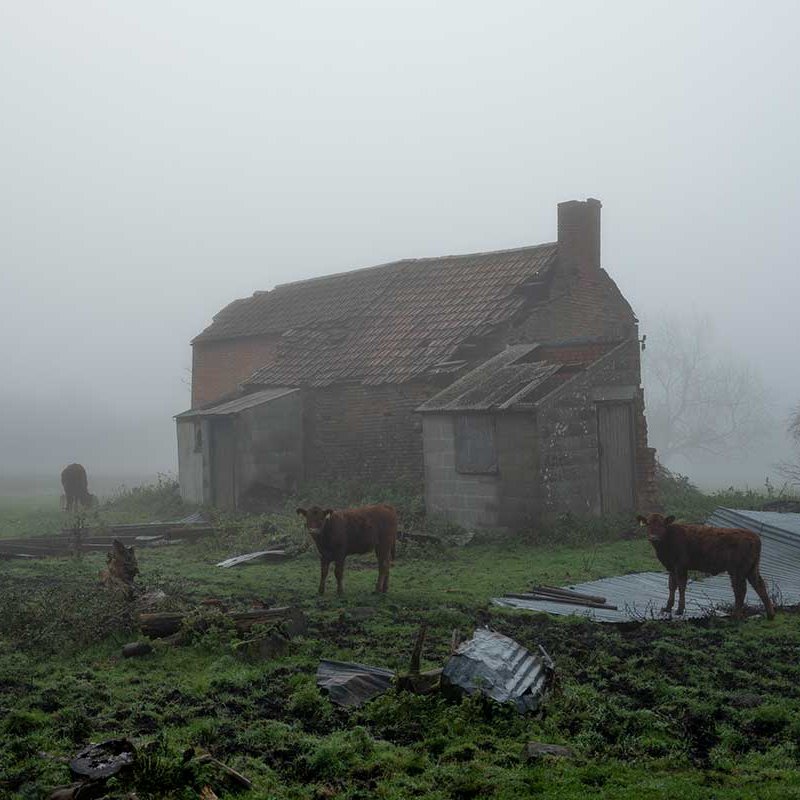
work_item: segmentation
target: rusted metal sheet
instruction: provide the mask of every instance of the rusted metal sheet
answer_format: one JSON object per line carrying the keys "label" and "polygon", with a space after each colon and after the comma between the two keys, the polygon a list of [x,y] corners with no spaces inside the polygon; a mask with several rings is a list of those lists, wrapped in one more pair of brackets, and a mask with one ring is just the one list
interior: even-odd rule
{"label": "rusted metal sheet", "polygon": [[469,694],[479,692],[500,703],[511,703],[522,713],[535,709],[540,703],[551,682],[554,670],[553,662],[542,647],[538,654],[533,654],[514,640],[487,628],[478,628],[471,639],[461,644],[454,655],[450,657],[442,673],[442,683],[454,686]]}
{"label": "rusted metal sheet", "polygon": [[[498,606],[563,615],[578,615],[600,622],[615,623],[646,619],[681,619],[675,615],[669,617],[661,612],[669,593],[667,572],[647,572],[612,577],[565,587],[570,590],[604,597],[609,605],[617,606],[616,610],[555,602],[508,597],[494,598],[493,603]],[[709,524],[725,527],[741,527],[759,533],[762,541],[761,572],[778,607],[800,604],[800,514],[742,510],[719,508],[708,519]],[[713,615],[727,615],[734,601],[729,575],[723,574],[690,581],[687,585],[685,619]],[[745,604],[761,609],[761,602],[749,584]]]}

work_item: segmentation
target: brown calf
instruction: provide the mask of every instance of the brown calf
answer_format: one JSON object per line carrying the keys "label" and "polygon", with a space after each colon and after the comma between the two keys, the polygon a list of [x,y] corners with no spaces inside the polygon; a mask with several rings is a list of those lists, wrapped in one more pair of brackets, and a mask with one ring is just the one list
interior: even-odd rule
{"label": "brown calf", "polygon": [[744,602],[748,581],[762,600],[768,618],[772,619],[775,615],[774,608],[759,570],[761,543],[759,535],[745,529],[721,528],[703,525],[676,524],[674,516],[663,517],[659,514],[652,514],[647,518],[639,516],[638,521],[647,527],[648,538],[652,545],[659,560],[669,572],[669,599],[663,611],[671,612],[677,587],[679,591],[678,614],[683,614],[685,609],[685,593],[689,569],[716,575],[723,572],[729,572],[735,599],[735,617],[743,616]]}
{"label": "brown calf", "polygon": [[61,474],[61,480],[65,496],[66,510],[71,511],[77,508],[79,503],[86,508],[91,507],[95,501],[95,497],[88,490],[88,481],[85,469],[81,464],[73,463],[64,468]]}
{"label": "brown calf", "polygon": [[319,594],[324,594],[330,562],[334,563],[338,595],[344,593],[342,580],[346,555],[361,554],[374,550],[377,556],[379,573],[375,592],[385,593],[388,589],[390,563],[394,559],[398,522],[396,511],[392,506],[382,504],[347,510],[322,509],[316,505],[308,509],[298,508],[297,513],[306,519],[307,528],[319,551],[321,571]]}

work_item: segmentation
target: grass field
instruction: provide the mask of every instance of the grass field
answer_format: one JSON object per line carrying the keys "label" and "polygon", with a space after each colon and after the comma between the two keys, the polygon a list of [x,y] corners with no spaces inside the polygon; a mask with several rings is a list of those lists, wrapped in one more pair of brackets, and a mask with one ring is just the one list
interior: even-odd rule
{"label": "grass field", "polygon": [[[122,797],[134,787],[138,797],[196,798],[205,781],[223,798],[235,793],[212,767],[182,763],[181,753],[190,746],[203,747],[253,780],[255,788],[240,798],[587,798],[800,798],[800,616],[785,610],[772,623],[755,616],[742,623],[722,619],[615,626],[503,610],[490,605],[492,595],[528,588],[533,582],[563,583],[658,567],[645,540],[602,541],[586,532],[574,546],[535,545],[528,541],[484,541],[443,551],[402,544],[387,597],[374,596],[375,564],[367,557],[348,560],[344,597],[317,597],[318,561],[309,549],[287,563],[222,570],[212,565],[221,558],[263,546],[262,519],[222,521],[219,537],[202,543],[139,551],[140,584],[166,592],[163,608],[192,609],[205,597],[218,597],[234,608],[248,608],[253,601],[301,606],[309,618],[309,631],[282,657],[262,662],[237,655],[234,635],[213,612],[206,612],[208,631],[180,647],[157,643],[153,655],[123,661],[119,647],[136,637],[125,604],[96,587],[102,556],[30,562],[0,562],[0,796],[33,798],[70,779],[63,760],[89,741],[128,735],[140,746],[139,766],[125,785],[109,786],[110,797]],[[342,711],[317,691],[314,677],[319,658],[336,658],[404,670],[419,622],[430,624],[423,667],[442,666],[454,627],[466,634],[486,623],[532,649],[541,643],[557,663],[557,687],[540,713],[527,716],[474,699],[456,700],[391,692],[352,712]],[[527,763],[521,755],[528,740],[566,744],[576,751],[572,760]],[[276,534],[298,547],[306,540],[292,516],[271,517]]]}

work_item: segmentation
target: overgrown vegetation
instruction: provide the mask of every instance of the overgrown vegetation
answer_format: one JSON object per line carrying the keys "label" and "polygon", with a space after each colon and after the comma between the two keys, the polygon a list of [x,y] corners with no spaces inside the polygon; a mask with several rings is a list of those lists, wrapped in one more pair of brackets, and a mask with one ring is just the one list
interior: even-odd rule
{"label": "overgrown vegetation", "polygon": [[660,499],[666,510],[680,519],[689,522],[703,522],[718,507],[745,509],[761,509],[765,504],[781,499],[800,499],[798,495],[785,487],[778,489],[767,479],[763,490],[729,488],[706,493],[693,484],[688,477],[672,472],[660,465],[657,476]]}
{"label": "overgrown vegetation", "polygon": [[179,483],[174,476],[159,474],[155,482],[131,488],[121,487],[101,506],[104,511],[121,512],[164,521],[177,519],[186,513],[187,509],[181,498]]}
{"label": "overgrown vegetation", "polygon": [[[141,584],[166,592],[161,607],[195,611],[189,622],[205,623],[178,647],[158,642],[152,655],[130,660],[120,658],[120,644],[136,636],[130,618],[96,581],[104,556],[29,562],[0,562],[0,796],[33,798],[70,779],[63,760],[88,742],[122,736],[132,738],[141,753],[135,772],[107,787],[111,797],[121,798],[134,788],[140,798],[195,798],[206,782],[222,797],[234,796],[234,788],[217,769],[185,759],[187,748],[205,749],[255,782],[240,798],[454,798],[777,798],[800,797],[800,616],[784,610],[773,623],[756,616],[741,624],[725,619],[605,626],[579,620],[513,612],[490,605],[490,597],[542,583],[568,583],[623,572],[658,568],[645,538],[619,539],[625,519],[594,521],[562,516],[535,543],[517,538],[438,549],[407,542],[400,549],[388,597],[373,596],[374,557],[348,559],[344,598],[316,596],[317,558],[300,544],[305,538],[293,505],[314,502],[341,506],[373,497],[352,487],[312,488],[282,514],[221,518],[222,534],[194,545],[138,550]],[[439,666],[446,660],[453,628],[466,635],[478,624],[489,624],[532,649],[542,644],[557,663],[558,687],[539,715],[523,716],[475,698],[460,701],[391,692],[350,713],[336,707],[316,689],[314,674],[322,656],[406,670],[415,633],[421,621],[429,623],[423,668]],[[236,632],[213,607],[196,611],[207,597],[217,597],[230,607],[297,604],[308,614],[309,630],[280,657],[265,661],[238,656]],[[221,571],[213,563],[249,545],[296,542],[296,557],[284,563]],[[567,744],[577,753],[573,760],[526,762],[522,753],[528,740]],[[674,476],[675,504],[687,515],[701,513],[700,493]],[[407,525],[420,529],[441,523],[422,519],[412,493],[393,495]]]}

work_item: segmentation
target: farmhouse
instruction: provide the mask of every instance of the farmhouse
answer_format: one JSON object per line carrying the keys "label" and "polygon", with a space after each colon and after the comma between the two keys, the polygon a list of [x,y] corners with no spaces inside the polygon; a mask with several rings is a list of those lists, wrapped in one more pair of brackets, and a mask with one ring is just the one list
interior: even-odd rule
{"label": "farmhouse", "polygon": [[[193,341],[192,410],[177,416],[181,492],[185,499],[236,509],[253,496],[280,496],[304,480],[368,479],[374,482],[426,481],[429,505],[467,523],[512,525],[546,512],[644,509],[652,505],[654,452],[647,447],[636,316],[600,261],[600,201],[590,200],[559,203],[557,242],[494,252],[406,260],[284,285],[230,303]],[[506,390],[495,392],[496,382],[507,379]]]}

